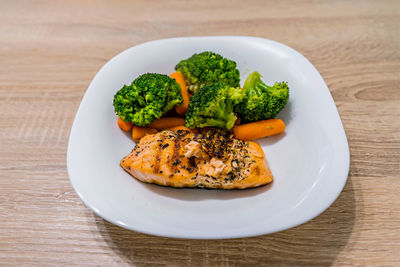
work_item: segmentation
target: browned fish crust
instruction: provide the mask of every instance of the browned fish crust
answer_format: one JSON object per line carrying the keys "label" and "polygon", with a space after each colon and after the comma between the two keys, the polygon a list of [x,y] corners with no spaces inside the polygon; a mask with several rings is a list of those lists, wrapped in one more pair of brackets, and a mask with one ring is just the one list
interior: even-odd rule
{"label": "browned fish crust", "polygon": [[264,153],[259,145],[254,142],[246,142],[233,138],[230,132],[214,129],[203,134],[194,134],[185,130],[172,131],[166,130],[153,135],[148,135],[142,138],[129,155],[122,159],[121,166],[129,173],[140,181],[175,187],[194,187],[228,189],[242,189],[260,186],[272,182],[273,177],[265,159]]}

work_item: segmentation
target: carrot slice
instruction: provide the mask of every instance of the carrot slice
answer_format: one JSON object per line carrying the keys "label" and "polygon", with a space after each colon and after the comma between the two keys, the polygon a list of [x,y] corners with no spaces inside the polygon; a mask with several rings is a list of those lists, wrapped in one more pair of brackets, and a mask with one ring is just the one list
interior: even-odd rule
{"label": "carrot slice", "polygon": [[131,130],[133,125],[132,122],[128,122],[121,120],[123,119],[119,117],[117,123],[120,129],[124,131],[128,131]]}
{"label": "carrot slice", "polygon": [[185,122],[185,120],[184,118],[172,117],[165,117],[158,119],[154,120],[151,124],[148,125],[148,127],[153,128],[158,130],[162,130],[174,127],[180,126],[184,126]]}
{"label": "carrot slice", "polygon": [[272,119],[268,120],[264,120],[241,125],[237,126],[232,129],[235,138],[237,138],[246,141],[254,140],[268,136],[275,135],[282,133],[285,129],[285,125],[283,121],[279,119]]}
{"label": "carrot slice", "polygon": [[195,129],[190,129],[184,126],[175,126],[177,127],[172,127],[167,130],[171,130],[176,131],[180,130],[184,130],[189,131],[193,133],[198,133],[198,131],[195,127]]}
{"label": "carrot slice", "polygon": [[180,72],[175,72],[170,75],[170,76],[173,80],[174,78],[180,86],[181,88],[181,94],[183,99],[183,103],[181,105],[177,106],[175,106],[175,109],[178,114],[183,115],[187,112],[190,99],[189,93],[184,78],[183,74]]}
{"label": "carrot slice", "polygon": [[145,127],[141,127],[134,125],[132,128],[132,138],[135,142],[139,142],[141,138],[145,136],[146,135],[150,134],[154,134],[158,132],[156,129]]}

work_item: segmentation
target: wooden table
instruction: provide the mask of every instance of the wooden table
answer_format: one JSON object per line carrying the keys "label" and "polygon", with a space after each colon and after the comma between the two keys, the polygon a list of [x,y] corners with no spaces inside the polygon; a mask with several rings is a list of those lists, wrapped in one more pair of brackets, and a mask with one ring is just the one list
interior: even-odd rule
{"label": "wooden table", "polygon": [[[0,265],[137,265],[225,266],[232,265],[254,266],[269,265],[360,265],[373,265],[398,266],[400,259],[400,136],[400,1],[263,1],[77,1],[71,1],[0,1]],[[161,238],[124,230],[101,219],[84,206],[71,187],[66,170],[66,152],[70,128],[81,99],[95,73],[112,57],[126,48],[146,41],[169,37],[196,35],[249,35],[269,38],[287,44],[304,54],[318,69],[328,84],[341,116],[348,139],[351,153],[351,166],[348,181],[341,195],[331,207],[315,219],[296,228],[270,235],[241,239],[209,241]]]}

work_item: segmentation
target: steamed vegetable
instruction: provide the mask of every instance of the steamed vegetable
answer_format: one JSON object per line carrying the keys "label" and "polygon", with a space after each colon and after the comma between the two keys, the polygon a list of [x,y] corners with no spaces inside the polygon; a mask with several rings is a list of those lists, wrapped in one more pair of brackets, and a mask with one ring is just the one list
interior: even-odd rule
{"label": "steamed vegetable", "polygon": [[279,119],[271,119],[269,120],[264,120],[236,126],[232,129],[234,137],[245,141],[249,141],[261,138],[268,136],[275,135],[282,133],[285,129],[285,125],[283,121]]}
{"label": "steamed vegetable", "polygon": [[133,124],[131,122],[127,122],[123,121],[119,116],[117,123],[120,129],[124,131],[128,131],[132,129]]}
{"label": "steamed vegetable", "polygon": [[188,106],[190,99],[190,97],[183,74],[180,72],[175,72],[170,75],[171,78],[176,80],[176,82],[180,85],[181,89],[181,93],[183,100],[182,104],[177,106],[175,106],[175,110],[178,114],[183,115],[187,112]]}
{"label": "steamed vegetable", "polygon": [[193,93],[205,86],[219,82],[223,82],[233,87],[238,87],[240,82],[240,75],[239,71],[236,67],[236,63],[234,61],[224,58],[220,55],[212,52],[207,51],[201,53],[192,55],[190,58],[180,61],[175,67],[175,69],[183,74],[186,84],[188,87],[189,91]]}
{"label": "steamed vegetable", "polygon": [[233,112],[233,104],[241,101],[242,95],[235,92],[241,89],[231,87],[227,84],[223,83],[216,83],[214,84],[205,86],[195,93],[191,98],[186,116],[186,127],[190,128],[217,127],[229,130],[232,128],[237,118]]}
{"label": "steamed vegetable", "polygon": [[185,119],[176,117],[165,117],[158,119],[154,120],[151,124],[147,125],[151,128],[153,128],[159,130],[163,130],[174,127],[180,126],[184,126],[185,122]]}
{"label": "steamed vegetable", "polygon": [[287,102],[289,97],[289,89],[287,83],[283,82],[277,82],[272,86],[266,85],[261,79],[261,75],[257,72],[253,72],[247,78],[241,91],[245,96],[241,102],[235,106],[235,111],[241,118],[243,122],[250,122],[269,119],[273,118],[283,109]]}
{"label": "steamed vegetable", "polygon": [[152,128],[146,127],[141,127],[134,125],[132,128],[132,138],[135,142],[139,142],[141,138],[145,136],[146,135],[150,134],[154,134],[158,132],[157,130]]}
{"label": "steamed vegetable", "polygon": [[114,103],[115,112],[120,116],[123,121],[130,122],[138,126],[145,126],[151,123],[155,119],[159,118],[164,115],[176,105],[181,105],[183,101],[181,94],[181,88],[174,78],[172,79],[166,75],[153,73],[147,73],[140,76],[132,82],[130,86],[124,85],[115,95],[113,105]]}

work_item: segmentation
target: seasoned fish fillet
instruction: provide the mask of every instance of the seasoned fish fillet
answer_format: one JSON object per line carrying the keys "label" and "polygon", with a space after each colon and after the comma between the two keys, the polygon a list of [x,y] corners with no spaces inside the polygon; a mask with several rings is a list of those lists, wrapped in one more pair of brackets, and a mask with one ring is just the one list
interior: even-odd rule
{"label": "seasoned fish fillet", "polygon": [[171,131],[167,130],[143,137],[130,154],[121,160],[121,167],[137,179],[144,182],[173,187],[194,187],[228,189],[242,189],[260,186],[272,182],[273,176],[268,166],[262,149],[256,142],[246,142],[236,139],[227,131],[214,129],[202,134],[194,134],[185,130]]}

